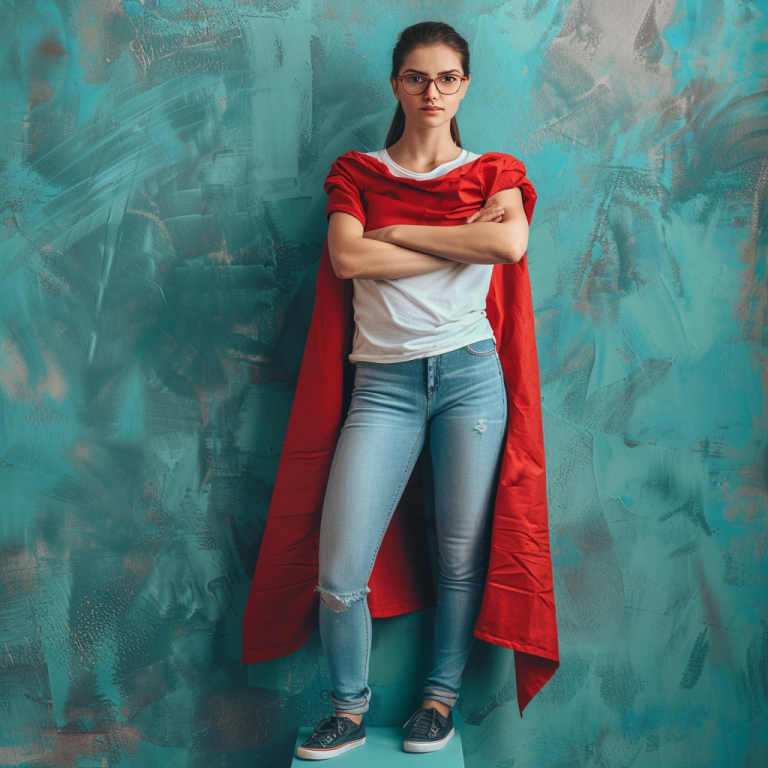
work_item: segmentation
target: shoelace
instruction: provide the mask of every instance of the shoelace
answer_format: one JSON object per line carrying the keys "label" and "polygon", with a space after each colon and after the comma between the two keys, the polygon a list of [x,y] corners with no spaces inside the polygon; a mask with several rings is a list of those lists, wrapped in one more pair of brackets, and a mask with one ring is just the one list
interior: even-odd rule
{"label": "shoelace", "polygon": [[426,709],[422,708],[411,716],[404,726],[404,728],[413,722],[413,728],[409,737],[422,738],[431,738],[438,729],[434,726],[439,715],[436,709],[432,708]]}
{"label": "shoelace", "polygon": [[316,740],[320,743],[328,743],[334,739],[338,735],[345,733],[348,725],[335,715],[323,717],[314,730],[311,739]]}

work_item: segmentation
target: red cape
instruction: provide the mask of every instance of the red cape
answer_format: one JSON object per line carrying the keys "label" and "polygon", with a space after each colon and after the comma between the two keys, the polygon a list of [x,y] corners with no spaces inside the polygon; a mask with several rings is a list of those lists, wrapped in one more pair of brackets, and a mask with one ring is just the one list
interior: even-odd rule
{"label": "red cape", "polygon": [[[320,522],[325,490],[337,441],[349,407],[355,367],[348,359],[354,329],[352,281],[339,279],[333,271],[326,240],[321,255],[313,312],[257,565],[243,619],[243,664],[268,660],[294,652],[303,645],[318,625],[318,559]],[[495,334],[509,406],[508,430],[495,501],[489,568],[481,610],[473,633],[478,639],[514,650],[519,714],[560,666],[549,538],[545,462],[538,363],[529,275],[525,255],[518,263],[494,265],[486,305],[487,316]],[[363,153],[352,151],[337,157],[323,186],[329,196],[326,215],[339,209],[357,217],[368,231],[392,224],[459,225],[497,191],[520,186],[529,223],[537,196],[522,163],[511,155],[492,151],[435,179],[419,180],[393,176],[385,164]],[[436,605],[418,463],[385,535],[369,581],[368,601],[372,617],[390,617]]]}

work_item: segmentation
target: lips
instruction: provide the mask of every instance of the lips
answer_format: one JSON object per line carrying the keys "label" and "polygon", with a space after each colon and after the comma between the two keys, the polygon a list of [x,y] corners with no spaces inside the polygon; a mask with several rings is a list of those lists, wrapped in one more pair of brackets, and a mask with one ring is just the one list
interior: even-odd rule
{"label": "lips", "polygon": [[437,112],[442,111],[442,108],[421,108],[421,111],[432,112]]}

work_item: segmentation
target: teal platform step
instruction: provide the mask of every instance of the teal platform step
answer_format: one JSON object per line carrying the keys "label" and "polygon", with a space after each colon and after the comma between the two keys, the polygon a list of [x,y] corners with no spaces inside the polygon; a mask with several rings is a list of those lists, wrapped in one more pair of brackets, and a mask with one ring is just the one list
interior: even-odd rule
{"label": "teal platform step", "polygon": [[366,743],[361,746],[339,756],[322,761],[308,760],[296,757],[296,748],[310,737],[313,729],[309,727],[299,728],[291,768],[306,768],[311,765],[325,765],[329,768],[400,768],[404,766],[423,768],[464,768],[464,764],[460,730],[457,728],[454,736],[443,749],[429,753],[407,753],[403,751],[403,741],[407,733],[403,727],[366,727]]}

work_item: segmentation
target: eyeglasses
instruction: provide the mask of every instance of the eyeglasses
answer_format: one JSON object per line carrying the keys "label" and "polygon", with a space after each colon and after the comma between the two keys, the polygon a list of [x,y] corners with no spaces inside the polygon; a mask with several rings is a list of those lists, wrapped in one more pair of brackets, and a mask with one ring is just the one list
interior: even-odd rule
{"label": "eyeglasses", "polygon": [[434,81],[437,89],[441,94],[448,95],[456,93],[459,89],[463,80],[468,79],[468,76],[460,76],[449,74],[443,75],[437,78],[427,78],[420,75],[412,74],[400,76],[394,78],[401,81],[406,92],[413,95],[421,94],[426,91],[430,83]]}

